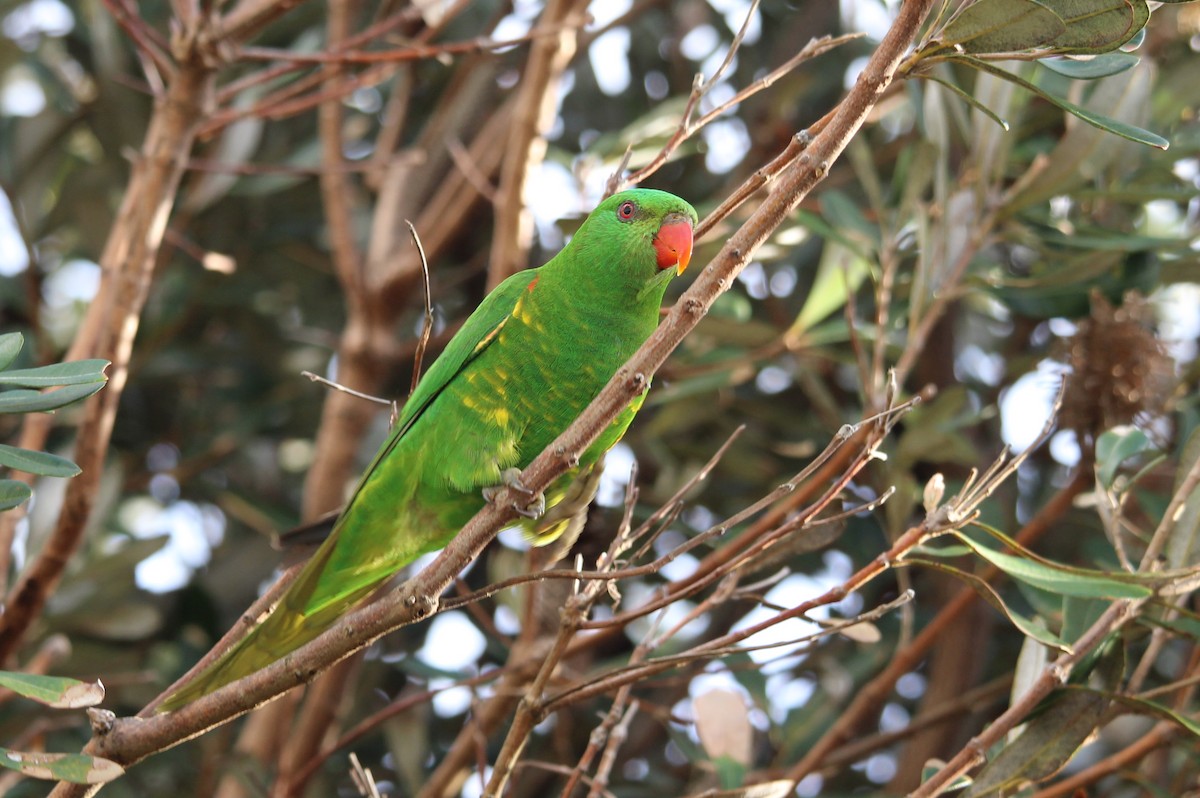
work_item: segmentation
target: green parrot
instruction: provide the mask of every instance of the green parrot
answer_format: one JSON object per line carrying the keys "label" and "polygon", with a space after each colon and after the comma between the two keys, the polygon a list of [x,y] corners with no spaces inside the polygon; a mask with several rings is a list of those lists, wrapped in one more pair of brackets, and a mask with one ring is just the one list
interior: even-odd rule
{"label": "green parrot", "polygon": [[[271,612],[242,639],[163,702],[159,711],[170,711],[260,669],[315,638],[421,554],[441,549],[502,485],[521,487],[516,476],[584,410],[617,370],[655,330],[667,282],[689,265],[697,216],[691,205],[670,193],[636,188],[605,199],[587,218],[566,247],[543,266],[512,275],[487,296],[420,381],[327,537]],[[558,479],[526,509],[523,525],[535,544],[548,544],[564,533],[580,513],[553,511],[556,504],[580,500],[578,484],[584,483],[584,507],[594,492],[597,460],[620,439],[644,400],[645,392],[634,399],[580,458],[579,466]]]}

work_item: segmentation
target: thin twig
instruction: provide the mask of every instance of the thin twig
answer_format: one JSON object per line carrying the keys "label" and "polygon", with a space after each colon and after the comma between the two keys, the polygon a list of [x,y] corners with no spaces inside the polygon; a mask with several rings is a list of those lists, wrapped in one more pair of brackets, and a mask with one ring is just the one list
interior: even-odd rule
{"label": "thin twig", "polygon": [[311,380],[334,390],[362,399],[372,402],[389,406],[394,403],[390,400],[361,392],[306,370],[304,370],[300,373]]}
{"label": "thin twig", "polygon": [[422,331],[418,341],[413,360],[413,373],[409,394],[414,393],[421,378],[424,354],[432,331],[434,321],[429,269],[424,249],[416,229],[411,221],[405,219],[420,260],[424,293],[424,314]]}

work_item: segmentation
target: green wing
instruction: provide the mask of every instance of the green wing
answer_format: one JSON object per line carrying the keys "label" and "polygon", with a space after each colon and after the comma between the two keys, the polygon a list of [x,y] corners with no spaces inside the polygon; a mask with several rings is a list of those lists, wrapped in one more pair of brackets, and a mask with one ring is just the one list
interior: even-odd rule
{"label": "green wing", "polygon": [[492,342],[510,317],[521,295],[536,278],[538,269],[529,269],[510,276],[492,291],[472,314],[422,378],[403,408],[389,437],[364,472],[347,506],[351,504],[378,464],[390,453],[401,438],[453,379],[460,372]]}

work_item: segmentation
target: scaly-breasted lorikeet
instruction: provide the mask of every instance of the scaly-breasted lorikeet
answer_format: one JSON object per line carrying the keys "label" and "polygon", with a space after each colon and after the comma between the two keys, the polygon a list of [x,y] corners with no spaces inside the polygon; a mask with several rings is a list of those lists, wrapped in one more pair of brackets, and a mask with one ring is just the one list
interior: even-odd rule
{"label": "scaly-breasted lorikeet", "polygon": [[[512,275],[487,296],[419,382],[389,436],[359,482],[332,531],[272,611],[238,643],[161,704],[161,711],[177,708],[266,666],[313,639],[419,555],[442,548],[482,506],[493,488],[511,480],[576,418],[656,327],[667,282],[689,264],[697,215],[689,203],[662,190],[632,189],[605,199],[587,218],[567,246],[545,265]],[[566,495],[574,477],[591,466],[622,436],[644,399],[639,395],[581,457],[579,466],[555,482],[546,493],[545,506],[550,509]],[[535,543],[546,544],[561,535],[570,517],[539,524],[531,519],[524,522]]]}

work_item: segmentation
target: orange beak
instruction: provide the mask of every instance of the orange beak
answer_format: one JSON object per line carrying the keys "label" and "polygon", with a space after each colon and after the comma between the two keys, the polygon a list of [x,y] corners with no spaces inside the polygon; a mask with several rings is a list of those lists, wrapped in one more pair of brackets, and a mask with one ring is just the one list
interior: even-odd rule
{"label": "orange beak", "polygon": [[661,270],[676,266],[678,274],[682,274],[689,264],[693,245],[693,232],[691,222],[687,218],[669,219],[659,229],[654,237],[653,242],[657,255],[657,266]]}

